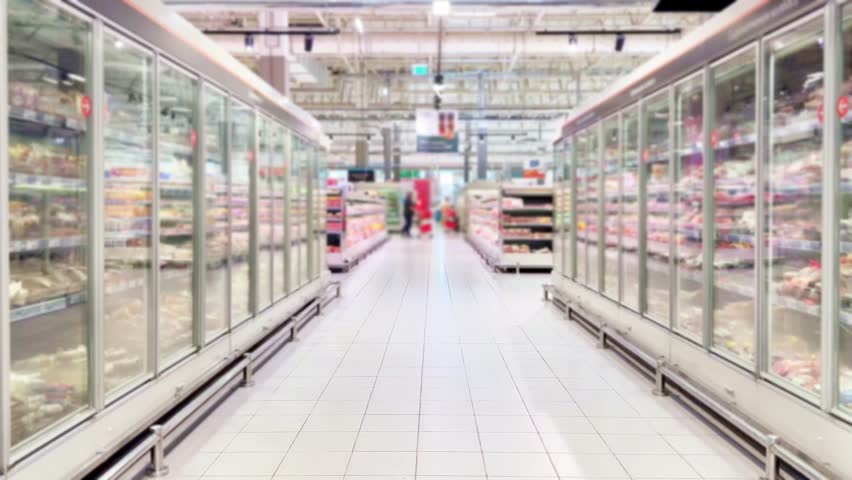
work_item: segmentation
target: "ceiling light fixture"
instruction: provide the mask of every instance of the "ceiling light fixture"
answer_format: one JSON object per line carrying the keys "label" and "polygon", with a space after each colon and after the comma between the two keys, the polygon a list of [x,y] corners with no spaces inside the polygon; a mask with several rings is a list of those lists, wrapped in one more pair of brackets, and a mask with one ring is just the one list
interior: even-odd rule
{"label": "ceiling light fixture", "polygon": [[626,41],[624,33],[620,32],[616,34],[615,41],[615,52],[619,52],[623,51],[625,44]]}
{"label": "ceiling light fixture", "polygon": [[254,35],[248,33],[245,37],[244,41],[245,49],[248,52],[254,52]]}
{"label": "ceiling light fixture", "polygon": [[364,34],[364,26],[362,21],[360,17],[356,17],[354,21],[354,27],[356,31],[360,34]]}
{"label": "ceiling light fixture", "polygon": [[436,16],[448,16],[450,13],[451,5],[449,0],[433,0],[433,14]]}
{"label": "ceiling light fixture", "polygon": [[121,49],[124,47],[124,43],[119,39],[116,39],[113,44],[116,49]]}
{"label": "ceiling light fixture", "polygon": [[570,45],[575,45],[578,43],[576,34],[572,33],[568,35],[570,36],[569,37],[568,41]]}

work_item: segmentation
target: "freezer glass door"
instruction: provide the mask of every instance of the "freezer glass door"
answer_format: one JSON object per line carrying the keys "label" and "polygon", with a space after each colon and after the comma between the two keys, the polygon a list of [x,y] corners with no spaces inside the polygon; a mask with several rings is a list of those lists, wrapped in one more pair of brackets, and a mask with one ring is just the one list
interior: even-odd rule
{"label": "freezer glass door", "polygon": [[198,80],[162,61],[159,76],[159,137],[158,141],[160,216],[159,263],[160,267],[159,308],[159,329],[160,355],[166,365],[172,362],[193,347],[193,243],[194,235],[193,184],[197,138],[196,123],[196,107],[198,91]]}
{"label": "freezer glass door", "polygon": [[135,46],[117,34],[106,32],[103,41],[104,66],[103,71],[105,102],[103,113],[104,134],[103,145],[104,180],[104,309],[105,389],[112,393],[148,374],[149,320],[151,316],[153,260],[152,204],[154,179],[153,120],[153,53]]}
{"label": "freezer glass door", "polygon": [[276,123],[273,128],[271,141],[272,157],[271,173],[273,206],[272,211],[272,225],[273,291],[273,299],[277,301],[286,295],[286,266],[285,233],[286,206],[285,202],[286,184],[286,169],[285,140],[286,130],[280,125]]}
{"label": "freezer glass door", "polygon": [[304,144],[300,137],[292,134],[291,141],[291,156],[289,184],[289,209],[290,215],[289,219],[290,241],[290,288],[291,292],[301,287],[301,278],[300,273],[306,260],[303,255],[304,233],[304,226],[306,217],[303,193],[302,171],[304,162]]}
{"label": "freezer glass door", "polygon": [[553,243],[553,249],[554,269],[564,275],[562,245],[563,219],[561,214],[563,201],[563,188],[564,188],[562,176],[564,157],[564,143],[560,142],[554,145],[553,156],[553,179],[554,191],[553,204],[554,212]]}
{"label": "freezer glass door", "polygon": [[315,202],[314,216],[318,224],[316,235],[315,261],[316,265],[315,277],[319,277],[325,269],[326,232],[327,228],[326,221],[326,190],[328,178],[327,159],[327,152],[323,148],[317,148],[317,168],[316,181],[317,189],[314,196]]}
{"label": "freezer glass door", "polygon": [[674,326],[678,331],[697,341],[702,341],[704,300],[702,269],[703,250],[702,245],[704,173],[703,142],[703,74],[700,73],[675,86],[675,120],[676,152],[674,168],[675,180],[675,235],[673,244],[675,252],[676,293],[677,305]]}
{"label": "freezer glass door", "polygon": [[646,292],[646,316],[664,325],[669,325],[671,271],[670,266],[670,237],[672,206],[670,191],[671,171],[670,112],[668,90],[649,100],[645,110],[645,146],[642,157],[646,186],[646,252],[645,263],[647,283]]}
{"label": "freezer glass door", "polygon": [[229,324],[229,311],[228,296],[229,274],[228,268],[229,258],[229,224],[230,214],[228,188],[226,96],[213,88],[205,85],[204,96],[204,137],[206,226],[205,255],[206,264],[205,283],[206,292],[205,301],[206,340],[211,341],[219,333],[227,329]]}
{"label": "freezer glass door", "polygon": [[746,362],[753,362],[755,351],[755,273],[756,195],[755,125],[756,113],[756,50],[752,47],[711,67],[712,101],[713,109],[710,128],[710,147],[712,151],[714,208],[713,231],[713,341],[713,346],[729,353]]}
{"label": "freezer glass door", "polygon": [[599,291],[600,269],[600,251],[598,238],[599,234],[599,210],[598,199],[599,189],[598,185],[600,173],[600,141],[599,126],[595,125],[588,130],[587,139],[587,146],[586,165],[584,214],[586,228],[587,256],[587,285],[595,291]]}
{"label": "freezer glass door", "polygon": [[11,397],[4,406],[11,409],[11,444],[15,446],[87,406],[89,401],[89,321],[87,295],[89,229],[87,219],[89,158],[92,139],[89,133],[91,109],[91,25],[53,2],[13,0],[8,4],[8,74],[9,114],[8,148],[9,177],[9,208],[10,228],[9,261],[10,279],[9,288],[11,377],[7,377]]}
{"label": "freezer glass door", "polygon": [[588,173],[589,141],[587,130],[576,134],[576,173],[577,177],[576,186],[576,244],[575,250],[576,258],[575,277],[577,282],[584,285],[588,285],[588,244],[587,237],[588,233],[587,216],[587,190],[586,186]]}
{"label": "freezer glass door", "polygon": [[605,249],[603,258],[604,266],[604,294],[614,300],[619,300],[619,263],[620,195],[619,188],[622,172],[619,151],[620,135],[618,117],[615,116],[603,123],[603,158],[604,190],[601,194],[604,201],[604,245]]}
{"label": "freezer glass door", "polygon": [[569,278],[575,278],[575,259],[576,245],[572,240],[572,232],[575,228],[573,220],[573,206],[574,202],[573,181],[575,176],[573,171],[574,159],[574,145],[573,136],[565,140],[563,147],[564,151],[563,156],[564,160],[562,164],[563,172],[563,186],[562,193],[563,197],[561,211],[562,220],[563,260],[562,267],[565,276]]}
{"label": "freezer glass door", "polygon": [[822,21],[803,25],[778,38],[768,42],[769,60],[769,153],[765,170],[766,226],[766,275],[765,282],[769,331],[769,364],[771,374],[787,382],[800,391],[815,395],[820,391],[821,294],[822,204],[822,124],[819,113],[823,94],[823,74]]}
{"label": "freezer glass door", "polygon": [[[841,409],[852,415],[852,109],[848,110],[842,120],[842,144],[840,152],[840,165],[839,196],[840,202],[838,206],[840,247],[838,292],[839,314],[836,329],[838,338],[837,345],[838,404]],[[852,7],[848,6],[844,8],[843,33],[843,43],[842,86],[841,94],[845,97],[844,104],[852,99]]]}
{"label": "freezer glass door", "polygon": [[258,128],[258,211],[258,255],[256,264],[258,271],[258,312],[271,305],[272,299],[272,287],[273,269],[272,246],[274,209],[274,203],[272,185],[272,139],[274,124],[264,116],[260,116]]}
{"label": "freezer glass door", "polygon": [[236,325],[251,317],[253,307],[251,299],[252,289],[250,258],[251,250],[250,214],[251,208],[250,196],[251,190],[252,166],[255,160],[254,145],[254,126],[255,116],[253,110],[242,103],[231,101],[231,131],[230,156],[229,163],[231,182],[230,211],[231,215],[230,243],[231,247],[231,317],[232,325]]}
{"label": "freezer glass door", "polygon": [[621,299],[622,304],[638,312],[640,295],[639,289],[640,279],[640,265],[638,252],[639,238],[639,127],[637,108],[634,107],[623,111],[621,131],[622,143],[622,158],[623,170],[621,183],[622,185],[620,235],[622,270],[622,281],[623,289]]}

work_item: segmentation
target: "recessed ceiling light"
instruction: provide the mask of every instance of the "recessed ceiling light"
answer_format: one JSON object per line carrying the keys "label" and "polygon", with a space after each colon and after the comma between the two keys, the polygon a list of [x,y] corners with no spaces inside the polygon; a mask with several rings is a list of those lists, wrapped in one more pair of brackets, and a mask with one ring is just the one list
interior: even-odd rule
{"label": "recessed ceiling light", "polygon": [[436,16],[445,16],[449,15],[451,9],[451,5],[449,0],[433,0],[433,14]]}

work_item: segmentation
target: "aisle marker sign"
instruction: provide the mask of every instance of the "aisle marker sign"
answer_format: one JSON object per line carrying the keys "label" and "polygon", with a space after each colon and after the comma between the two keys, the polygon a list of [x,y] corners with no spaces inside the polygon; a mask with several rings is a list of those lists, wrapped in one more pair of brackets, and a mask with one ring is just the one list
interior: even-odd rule
{"label": "aisle marker sign", "polygon": [[80,110],[82,114],[85,118],[89,118],[92,112],[92,102],[91,98],[87,95],[83,95],[80,100]]}
{"label": "aisle marker sign", "polygon": [[849,112],[850,105],[850,101],[848,95],[842,95],[837,101],[836,109],[838,114],[840,118],[845,118]]}
{"label": "aisle marker sign", "polygon": [[417,109],[416,114],[417,153],[457,153],[459,148],[458,132],[456,128],[458,115],[456,111],[439,111],[431,109]]}
{"label": "aisle marker sign", "polygon": [[411,73],[413,76],[424,77],[429,75],[429,68],[428,64],[412,64],[411,69]]}

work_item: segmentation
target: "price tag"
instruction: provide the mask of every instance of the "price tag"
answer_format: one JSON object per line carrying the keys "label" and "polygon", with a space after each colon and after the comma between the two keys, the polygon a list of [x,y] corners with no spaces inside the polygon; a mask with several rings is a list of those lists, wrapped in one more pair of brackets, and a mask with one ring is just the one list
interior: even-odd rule
{"label": "price tag", "polygon": [[189,137],[190,143],[192,147],[196,147],[198,139],[197,132],[195,129],[191,129]]}
{"label": "price tag", "polygon": [[820,124],[824,124],[824,105],[822,102],[819,106],[818,111],[818,119]]}
{"label": "price tag", "polygon": [[720,136],[717,130],[713,130],[711,133],[711,144],[714,148],[718,147],[718,146],[720,142]]}
{"label": "price tag", "polygon": [[642,156],[644,162],[648,162],[650,159],[650,152],[648,148],[644,149]]}
{"label": "price tag", "polygon": [[91,98],[87,95],[83,95],[80,100],[80,111],[85,118],[89,118],[92,112],[92,102]]}
{"label": "price tag", "polygon": [[849,112],[850,102],[848,95],[843,95],[837,100],[836,107],[837,113],[840,118],[845,118]]}

